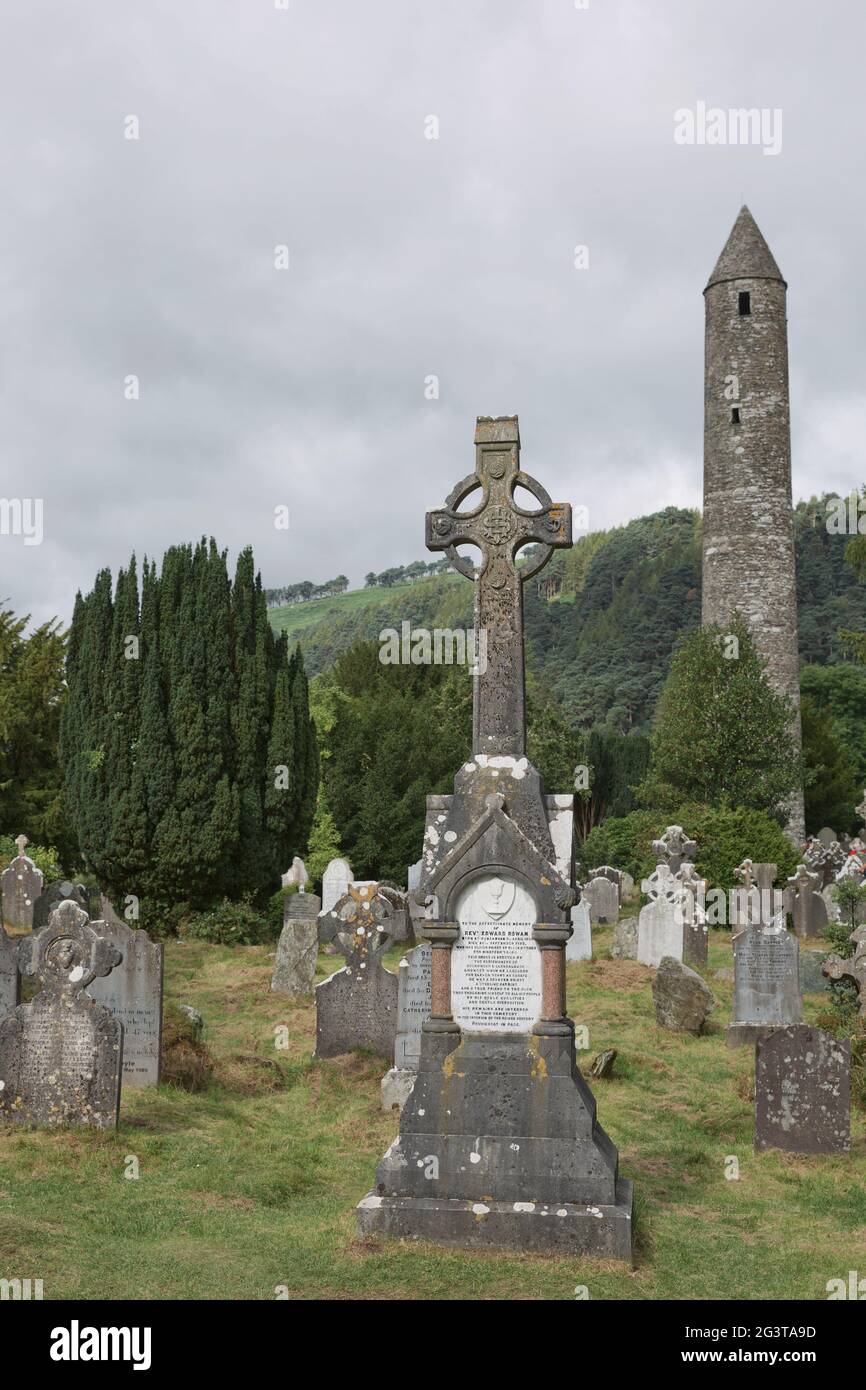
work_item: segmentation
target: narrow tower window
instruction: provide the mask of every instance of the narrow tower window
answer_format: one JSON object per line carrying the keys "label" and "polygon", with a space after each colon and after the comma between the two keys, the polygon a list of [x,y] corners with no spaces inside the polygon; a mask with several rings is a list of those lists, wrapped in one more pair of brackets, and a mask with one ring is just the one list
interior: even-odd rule
{"label": "narrow tower window", "polygon": [[738,407],[733,407],[731,413],[731,424],[740,424],[740,411]]}
{"label": "narrow tower window", "polygon": [[750,302],[750,292],[739,292],[738,299],[739,314],[742,316],[750,315],[751,311]]}

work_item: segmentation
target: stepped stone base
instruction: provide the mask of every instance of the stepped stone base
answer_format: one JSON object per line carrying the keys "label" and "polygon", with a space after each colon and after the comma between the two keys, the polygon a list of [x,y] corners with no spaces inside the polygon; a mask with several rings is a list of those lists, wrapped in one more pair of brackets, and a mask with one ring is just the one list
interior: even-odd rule
{"label": "stepped stone base", "polygon": [[477,1034],[430,1030],[427,1024],[422,1032],[419,1073],[401,1114],[400,1133],[378,1165],[376,1186],[357,1207],[359,1233],[475,1246],[575,1252],[596,1258],[632,1260],[632,1186],[618,1176],[617,1149],[597,1121],[594,1096],[575,1065],[573,1029],[565,1024],[553,1034]]}
{"label": "stepped stone base", "polygon": [[755,1046],[759,1040],[767,1038],[775,1031],[785,1025],[779,1023],[773,1024],[734,1023],[729,1025],[726,1030],[726,1042],[728,1047]]}
{"label": "stepped stone base", "polygon": [[493,1201],[481,1202],[453,1199],[380,1196],[370,1191],[357,1206],[359,1235],[424,1240],[473,1248],[499,1248],[545,1252],[552,1251],[598,1259],[632,1260],[632,1222],[633,1190],[631,1181],[618,1179],[616,1187],[616,1205],[598,1206]]}

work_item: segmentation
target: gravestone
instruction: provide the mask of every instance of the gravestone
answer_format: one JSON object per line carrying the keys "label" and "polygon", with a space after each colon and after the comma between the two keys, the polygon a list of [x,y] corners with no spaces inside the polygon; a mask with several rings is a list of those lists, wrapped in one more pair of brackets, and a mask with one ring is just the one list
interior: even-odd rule
{"label": "gravestone", "polygon": [[734,985],[732,1021],[727,1030],[728,1046],[751,1044],[774,1028],[785,1027],[802,1021],[802,1000],[799,981],[799,943],[786,929],[781,915],[774,926],[748,928],[736,936],[732,943],[734,958]]}
{"label": "gravestone", "polygon": [[637,959],[639,924],[637,916],[619,919],[614,931],[613,941],[610,950],[610,956],[614,959]]}
{"label": "gravestone", "polygon": [[761,894],[772,893],[779,868],[775,863],[753,861],[752,866],[755,882]]}
{"label": "gravestone", "polygon": [[792,917],[795,933],[800,940],[819,937],[826,928],[828,921],[826,905],[820,891],[821,877],[819,873],[810,872],[804,864],[799,864],[794,875],[788,878],[789,892],[787,905]]}
{"label": "gravestone", "polygon": [[779,1029],[757,1041],[755,1071],[755,1149],[775,1148],[794,1153],[809,1154],[848,1152],[850,1144],[850,1040],[841,1042],[819,1029],[800,1024]]}
{"label": "gravestone", "polygon": [[800,984],[801,993],[826,993],[830,991],[830,985],[823,968],[829,958],[829,953],[821,951],[809,950],[801,950],[799,960]]}
{"label": "gravestone", "polygon": [[[615,885],[617,892],[617,906],[619,907],[624,899],[624,876],[621,870],[608,865],[603,865],[589,871],[588,878],[591,882],[594,878],[603,877]],[[633,879],[631,882],[633,888]]]}
{"label": "gravestone", "polygon": [[651,901],[639,911],[637,961],[656,969],[666,955],[682,961],[684,938],[684,922],[683,889],[667,863],[660,863],[652,874],[640,885]]}
{"label": "gravestone", "polygon": [[619,904],[619,895],[617,885],[604,876],[589,879],[583,886],[581,900],[588,908],[591,923],[603,923],[614,922],[618,916]]}
{"label": "gravestone", "polygon": [[704,1031],[707,1018],[716,1005],[713,994],[699,974],[686,965],[672,957],[667,956],[662,959],[652,985],[652,991],[657,1024],[673,1031],[683,1031],[699,1034]]}
{"label": "gravestone", "polygon": [[417,889],[421,880],[421,874],[423,866],[423,860],[420,859],[415,863],[407,867],[407,888],[410,893]]}
{"label": "gravestone", "polygon": [[347,860],[343,858],[335,858],[329,862],[324,872],[322,881],[321,910],[322,914],[329,914],[334,907],[347,893],[352,882],[352,873],[351,868]]}
{"label": "gravestone", "polygon": [[411,951],[401,960],[398,971],[397,1027],[394,1054],[394,1065],[383,1078],[381,1084],[381,1101],[383,1109],[402,1108],[414,1084],[420,1058],[421,1025],[429,1018],[432,1004],[432,949],[429,943],[422,943]]}
{"label": "gravestone", "polygon": [[45,1128],[65,1124],[109,1129],[117,1126],[123,1051],[123,1025],[107,1008],[90,997],[85,990],[97,978],[108,974],[120,963],[117,947],[90,922],[85,911],[68,899],[55,909],[47,926],[22,940],[19,949],[19,968],[24,976],[36,976],[43,988],[31,1002],[18,1006],[0,1022],[0,1121]]}
{"label": "gravestone", "polygon": [[841,908],[834,895],[834,884],[830,884],[823,889],[821,895],[825,905],[828,923],[839,923],[841,920]]}
{"label": "gravestone", "polygon": [[50,883],[35,901],[33,909],[33,932],[41,930],[48,922],[51,914],[57,906],[67,901],[73,901],[89,915],[89,893],[87,887],[80,883],[76,884],[68,880],[61,880]]}
{"label": "gravestone", "polygon": [[681,887],[680,901],[683,917],[683,936],[682,959],[685,964],[696,966],[706,965],[708,958],[708,926],[706,908],[707,881],[699,877],[693,864],[685,861],[675,876]]}
{"label": "gravestone", "polygon": [[628,901],[635,896],[635,882],[633,877],[628,873],[623,871],[620,883],[620,899],[621,903]]}
{"label": "gravestone", "polygon": [[847,854],[844,861],[834,878],[837,883],[847,880],[851,880],[858,884],[862,881],[864,870],[864,860],[854,853]]}
{"label": "gravestone", "polygon": [[679,871],[683,863],[692,859],[697,848],[697,843],[687,837],[683,827],[676,825],[669,825],[659,839],[652,842],[652,850],[659,863],[665,863],[674,875]]}
{"label": "gravestone", "polygon": [[43,889],[43,873],[24,852],[29,840],[20,834],[15,841],[18,848],[18,854],[0,875],[0,892],[2,896],[2,915],[0,927],[5,920],[6,925],[18,930],[32,930],[34,906]]}
{"label": "gravestone", "polygon": [[296,884],[303,888],[308,880],[307,870],[303,860],[296,855],[293,859],[290,869],[282,875],[281,880],[283,888]]}
{"label": "gravestone", "polygon": [[[318,959],[319,927],[317,915],[307,919],[299,918],[285,920],[277,946],[271,985],[271,990],[294,996],[309,996],[313,994]],[[314,895],[303,895],[310,898]]]}
{"label": "gravestone", "polygon": [[290,923],[297,922],[311,922],[315,924],[321,908],[321,900],[317,895],[301,891],[285,894],[283,900],[283,921],[284,927]]}
{"label": "gravestone", "polygon": [[0,1019],[17,1006],[20,996],[18,962],[18,941],[9,936],[0,923]]}
{"label": "gravestone", "polygon": [[582,899],[571,908],[571,916],[572,934],[566,945],[566,962],[575,962],[592,959],[592,937],[590,912],[586,903]]}
{"label": "gravestone", "polygon": [[859,1016],[866,1019],[866,991],[863,987],[866,982],[866,926],[860,926],[853,931],[849,937],[855,948],[852,956],[843,958],[836,953],[829,954],[823,964],[822,971],[828,982],[838,981],[844,979],[850,980],[858,990],[859,998]]}
{"label": "gravestone", "polygon": [[[422,878],[414,896],[426,913],[419,930],[432,944],[432,1011],[422,1030],[418,1077],[400,1116],[400,1133],[379,1164],[374,1188],[358,1205],[358,1224],[361,1235],[429,1240],[473,1247],[566,1251],[573,1256],[631,1259],[632,1189],[618,1174],[617,1151],[596,1120],[596,1103],[576,1065],[573,1024],[565,1012],[565,951],[575,897],[571,844],[572,798],[547,796],[526,754],[522,586],[548,560],[552,547],[570,544],[570,507],[553,503],[534,479],[519,470],[519,435],[515,417],[477,422],[475,469],[427,519],[427,547],[445,550],[453,567],[474,582],[474,628],[487,634],[487,667],[474,675],[472,753],[455,776],[453,796],[428,796]],[[535,497],[541,510],[526,512],[513,499],[516,483]],[[468,542],[482,551],[478,569],[456,549]],[[536,546],[525,566],[515,564],[516,553],[529,541]],[[464,499],[480,489],[477,505],[460,511]]]}
{"label": "gravestone", "polygon": [[142,928],[134,928],[119,918],[107,898],[103,895],[104,920],[92,924],[97,933],[112,944],[120,956],[120,962],[108,975],[96,977],[88,988],[89,996],[107,1008],[123,1024],[123,1061],[122,1082],[124,1087],[143,1087],[159,1085],[161,1066],[163,984],[163,946],[152,941]]}
{"label": "gravestone", "polygon": [[828,827],[824,827],[818,833],[817,838],[825,850],[830,848],[833,844],[837,842],[837,837],[835,831]]}
{"label": "gravestone", "polygon": [[334,1057],[361,1047],[393,1061],[397,1025],[398,977],[384,968],[380,958],[393,942],[407,939],[407,917],[404,894],[383,885],[354,883],[330,912],[319,917],[319,942],[334,942],[345,956],[347,964],[315,987],[316,1013],[316,1058]]}

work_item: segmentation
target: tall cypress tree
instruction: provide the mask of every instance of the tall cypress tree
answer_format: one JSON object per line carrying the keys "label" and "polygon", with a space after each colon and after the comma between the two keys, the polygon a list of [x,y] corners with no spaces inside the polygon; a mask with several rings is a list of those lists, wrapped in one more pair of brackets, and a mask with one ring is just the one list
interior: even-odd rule
{"label": "tall cypress tree", "polygon": [[[175,546],[166,553],[159,576],[154,563],[144,560],[140,601],[135,560],[119,573],[113,599],[110,573],[101,571],[91,594],[76,601],[67,666],[69,693],[63,724],[62,753],[68,797],[86,862],[112,894],[136,893],[145,908],[180,901],[203,907],[225,895],[263,897],[278,886],[280,869],[306,847],[318,783],[318,758],[301,653],[288,660],[285,639],[273,637],[263,592],[249,548],[239,556],[234,583],[229,582],[225,553],[203,538],[196,546]],[[130,637],[138,640],[138,656],[130,655]]]}

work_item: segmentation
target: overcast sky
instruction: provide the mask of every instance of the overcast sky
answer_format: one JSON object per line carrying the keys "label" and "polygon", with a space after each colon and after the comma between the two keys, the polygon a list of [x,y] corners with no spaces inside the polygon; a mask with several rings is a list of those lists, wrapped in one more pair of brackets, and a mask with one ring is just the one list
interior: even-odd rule
{"label": "overcast sky", "polygon": [[[0,497],[44,500],[43,543],[0,534],[0,596],[36,619],[69,615],[77,587],[90,588],[97,570],[210,533],[232,553],[251,542],[266,587],[347,573],[354,588],[367,572],[424,557],[424,516],[472,466],[475,416],[519,413],[525,466],[557,499],[587,506],[594,530],[673,504],[701,504],[703,287],[742,202],[748,202],[789,284],[794,497],[865,480],[866,378],[864,371],[864,8],[860,0],[587,0],[379,0],[267,0],[4,0],[0,39],[0,250],[2,467]],[[782,110],[781,147],[676,144],[675,111],[708,107]],[[274,528],[276,507],[289,507],[289,531]],[[574,268],[576,245],[589,247],[589,268]],[[139,377],[139,400],[124,398],[128,377]],[[425,378],[437,376],[439,399],[425,399]],[[288,246],[289,269],[275,267],[276,246]]]}

